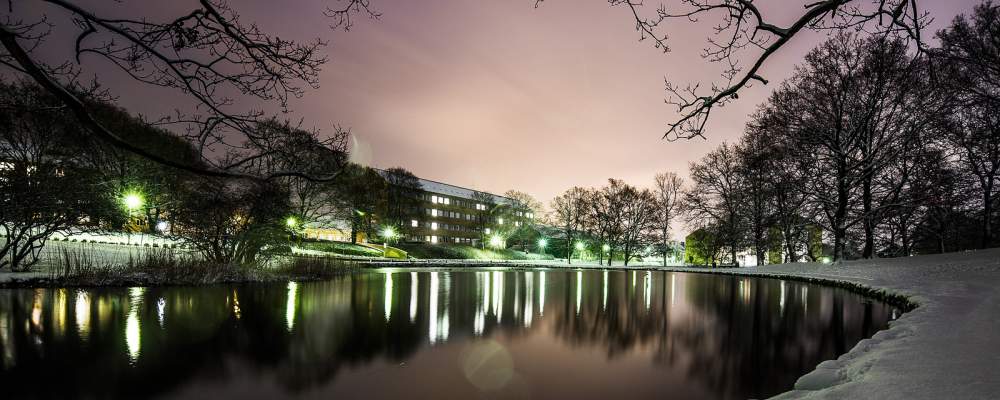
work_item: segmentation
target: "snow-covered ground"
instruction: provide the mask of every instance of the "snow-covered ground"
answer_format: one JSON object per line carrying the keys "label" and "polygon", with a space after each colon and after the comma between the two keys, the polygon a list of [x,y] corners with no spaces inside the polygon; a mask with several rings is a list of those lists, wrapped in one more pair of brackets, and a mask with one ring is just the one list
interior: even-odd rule
{"label": "snow-covered ground", "polygon": [[837,359],[822,363],[812,372],[800,378],[792,391],[776,397],[782,399],[815,398],[836,399],[1000,399],[1000,255],[1000,249],[982,251],[911,257],[847,262],[839,265],[828,265],[812,263],[788,264],[721,270],[717,272],[769,276],[794,277],[844,282],[906,296],[919,307],[891,323],[890,328],[860,342],[851,350]]}

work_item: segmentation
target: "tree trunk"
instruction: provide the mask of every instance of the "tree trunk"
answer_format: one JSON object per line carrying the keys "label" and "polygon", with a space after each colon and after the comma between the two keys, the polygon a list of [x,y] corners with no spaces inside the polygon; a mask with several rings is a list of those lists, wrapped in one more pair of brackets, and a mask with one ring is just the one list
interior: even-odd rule
{"label": "tree trunk", "polygon": [[784,233],[783,232],[786,251],[785,260],[790,263],[792,262],[796,262],[797,260],[795,249],[795,244],[793,236],[791,233],[791,229],[786,229]]}
{"label": "tree trunk", "polygon": [[566,234],[567,240],[566,244],[567,248],[567,261],[568,265],[572,265],[572,259],[573,253],[575,249],[573,241],[573,238],[571,234],[569,234],[569,230],[567,230],[567,236]]}
{"label": "tree trunk", "polygon": [[984,203],[983,212],[983,216],[982,239],[981,248],[986,249],[991,245],[993,240],[992,229],[992,216],[993,212],[992,197],[992,181],[985,188],[983,197]]}
{"label": "tree trunk", "polygon": [[834,248],[833,261],[837,262],[843,260],[845,256],[846,240],[846,222],[848,209],[849,191],[845,182],[846,177],[839,173],[838,182],[837,205],[832,226],[834,235]]}
{"label": "tree trunk", "polygon": [[663,267],[666,267],[667,261],[667,257],[668,241],[669,243],[668,236],[668,229],[663,229],[663,239],[662,243],[663,247],[662,249],[663,253]]}
{"label": "tree trunk", "polygon": [[[604,255],[603,246],[602,244],[600,248],[599,246],[599,265],[603,265],[604,261]],[[600,242],[598,243],[603,243],[601,242]]]}
{"label": "tree trunk", "polygon": [[863,252],[862,256],[866,259],[870,259],[874,257],[874,220],[871,187],[871,182],[870,178],[865,178],[863,186],[863,226],[865,237]]}

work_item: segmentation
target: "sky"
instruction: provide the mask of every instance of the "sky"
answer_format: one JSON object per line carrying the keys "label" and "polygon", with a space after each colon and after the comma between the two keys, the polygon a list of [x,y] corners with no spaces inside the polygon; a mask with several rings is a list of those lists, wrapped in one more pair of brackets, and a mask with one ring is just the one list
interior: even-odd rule
{"label": "sky", "polygon": [[[661,32],[669,35],[670,53],[655,49],[650,40],[640,42],[629,9],[609,6],[605,0],[548,0],[535,9],[533,0],[371,0],[372,7],[382,15],[377,21],[357,16],[350,32],[334,31],[321,10],[339,5],[337,0],[241,0],[230,3],[240,12],[240,18],[282,38],[326,40],[329,60],[320,76],[320,87],[291,102],[290,118],[326,131],[336,124],[352,129],[354,160],[380,168],[401,166],[424,178],[497,193],[512,189],[528,192],[547,205],[551,198],[573,186],[599,186],[614,177],[638,186],[651,186],[655,173],[673,171],[686,176],[687,166],[723,141],[736,141],[749,115],[777,83],[788,77],[807,51],[822,41],[825,34],[810,32],[797,36],[765,64],[762,74],[772,85],[757,85],[740,93],[740,99],[713,113],[705,139],[668,142],[660,138],[676,115],[672,106],[665,104],[664,79],[682,83],[717,81],[719,68],[699,57],[714,21],[671,21]],[[122,74],[94,68],[119,97],[119,104],[132,111],[150,114],[169,112],[178,94],[152,94],[157,90],[131,84]],[[98,2],[97,10],[112,13],[133,8],[153,18],[172,15],[187,8],[185,1],[153,2],[126,0],[123,4]],[[969,13],[978,0],[922,1],[918,3],[935,17],[929,31],[940,29],[958,13]],[[790,25],[806,1],[762,1],[759,5],[775,25]],[[654,14],[657,2],[647,1],[641,12]],[[664,1],[668,7],[677,7],[678,1]]]}
{"label": "sky", "polygon": [[[660,139],[675,114],[673,106],[665,104],[664,79],[681,82],[718,80],[718,68],[699,57],[711,32],[709,24],[674,21],[665,30],[671,50],[666,54],[654,48],[651,41],[640,41],[629,11],[600,0],[548,0],[535,9],[533,0],[485,1],[449,0],[371,0],[381,17],[375,21],[359,18],[349,32],[328,32],[331,61],[321,76],[321,88],[292,105],[307,121],[338,123],[351,128],[356,138],[355,159],[377,167],[402,166],[425,178],[500,193],[512,188],[526,192],[545,202],[572,186],[600,186],[609,178],[619,178],[637,186],[650,186],[657,172],[674,171],[686,176],[687,166],[723,141],[737,140],[749,115],[776,85],[758,85],[740,95],[740,100],[713,114],[705,139],[671,142]],[[811,33],[795,39],[766,64],[763,75],[775,83],[787,78],[805,53],[823,39],[824,34]],[[937,30],[959,13],[970,11],[975,1],[924,1],[937,20],[931,30]],[[774,1],[762,5],[777,24],[789,24],[802,9],[796,2]],[[269,15],[277,30],[296,29],[280,23],[301,17],[302,11],[290,7]],[[298,26],[309,34],[326,21],[319,15]],[[656,4],[649,1],[643,11],[653,14]],[[295,8],[317,9],[327,2],[315,6],[301,5]],[[246,5],[246,17],[257,5]]]}

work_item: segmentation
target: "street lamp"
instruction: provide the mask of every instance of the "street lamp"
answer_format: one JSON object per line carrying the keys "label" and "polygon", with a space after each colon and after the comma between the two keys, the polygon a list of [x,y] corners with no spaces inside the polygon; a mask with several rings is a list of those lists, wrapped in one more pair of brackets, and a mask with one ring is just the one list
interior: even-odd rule
{"label": "street lamp", "polygon": [[499,235],[492,235],[490,238],[490,246],[496,249],[502,248],[503,244],[503,238]]}
{"label": "street lamp", "polygon": [[582,260],[582,251],[583,251],[585,247],[584,243],[580,242],[576,242],[575,244],[575,248],[578,253],[578,259]]}
{"label": "street lamp", "polygon": [[296,227],[298,223],[297,219],[293,216],[291,216],[286,219],[285,223],[288,228],[294,228]]}
{"label": "street lamp", "polygon": [[544,248],[545,248],[547,244],[547,240],[544,238],[540,238],[538,241],[538,247],[540,251],[540,252],[544,254]]}
{"label": "street lamp", "polygon": [[385,226],[382,232],[382,236],[384,243],[384,248],[387,249],[387,245],[388,241],[392,240],[396,235],[396,233],[392,226]]}
{"label": "street lamp", "polygon": [[[134,223],[133,219],[134,213],[142,207],[144,202],[142,195],[139,193],[134,191],[130,191],[123,194],[121,201],[128,214],[128,224],[130,225]],[[131,245],[131,234],[132,228],[125,226],[128,228],[127,237],[127,244]],[[140,237],[140,243],[142,238]]]}
{"label": "street lamp", "polygon": [[130,212],[134,211],[138,209],[142,206],[143,202],[142,196],[139,194],[134,192],[130,192],[125,194],[122,201],[127,210]]}

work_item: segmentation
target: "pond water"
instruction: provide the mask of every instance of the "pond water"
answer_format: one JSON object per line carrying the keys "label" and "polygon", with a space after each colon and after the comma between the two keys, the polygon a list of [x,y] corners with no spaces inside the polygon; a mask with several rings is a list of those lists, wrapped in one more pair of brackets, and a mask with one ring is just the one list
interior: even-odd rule
{"label": "pond water", "polygon": [[421,270],[366,271],[321,282],[194,287],[0,290],[0,385],[6,398],[532,398],[536,399],[669,398],[699,399],[767,397],[791,389],[796,379],[824,360],[835,358],[888,324],[900,311],[841,289],[789,281],[655,271],[579,270]]}

